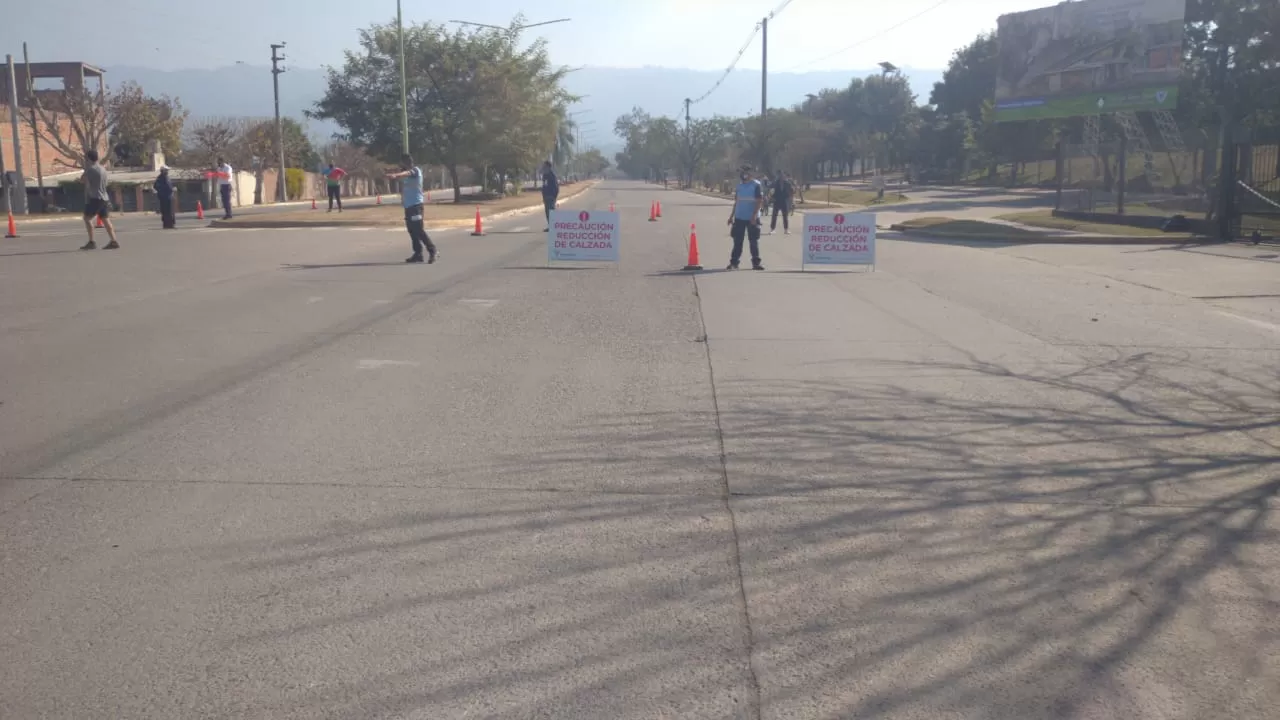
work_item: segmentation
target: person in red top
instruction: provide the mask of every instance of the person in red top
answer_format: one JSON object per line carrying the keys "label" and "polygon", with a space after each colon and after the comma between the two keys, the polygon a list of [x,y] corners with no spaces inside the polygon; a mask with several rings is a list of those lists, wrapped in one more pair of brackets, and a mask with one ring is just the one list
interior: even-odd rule
{"label": "person in red top", "polygon": [[328,211],[332,212],[336,201],[338,211],[342,213],[341,190],[341,179],[345,176],[346,171],[337,167],[330,163],[324,173],[326,180],[328,200]]}

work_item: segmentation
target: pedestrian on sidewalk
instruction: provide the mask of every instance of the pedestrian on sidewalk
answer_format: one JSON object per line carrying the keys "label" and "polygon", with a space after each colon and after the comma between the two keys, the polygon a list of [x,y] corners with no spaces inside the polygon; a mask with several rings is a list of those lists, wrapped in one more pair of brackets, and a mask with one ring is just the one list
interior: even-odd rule
{"label": "pedestrian on sidewalk", "polygon": [[424,263],[423,248],[428,252],[426,260],[428,264],[436,262],[438,255],[437,249],[424,228],[424,211],[425,197],[423,189],[423,175],[421,169],[415,166],[410,154],[406,153],[401,156],[401,171],[387,173],[386,177],[392,180],[401,179],[401,195],[406,227],[411,238],[413,254],[404,261],[408,263]]}
{"label": "pedestrian on sidewalk", "polygon": [[156,194],[157,202],[162,221],[162,228],[167,229],[172,229],[176,227],[173,203],[174,199],[174,187],[169,176],[169,167],[165,165],[160,168],[158,176],[153,184],[153,188]]}
{"label": "pedestrian on sidewalk", "polygon": [[83,218],[88,235],[88,241],[80,250],[92,250],[97,248],[94,238],[94,219],[101,219],[111,241],[102,248],[107,250],[119,248],[114,229],[110,216],[110,202],[107,188],[108,178],[106,170],[99,162],[99,156],[96,150],[90,149],[85,152],[85,168],[81,178],[85,191],[85,203]]}
{"label": "pedestrian on sidewalk", "polygon": [[218,180],[220,195],[224,211],[224,219],[232,219],[232,190],[233,168],[220,157],[216,159],[218,166],[214,174]]}
{"label": "pedestrian on sidewalk", "polygon": [[328,203],[328,212],[332,212],[336,201],[338,211],[342,213],[341,188],[341,178],[347,174],[345,170],[335,167],[331,162],[324,173],[326,180]]}
{"label": "pedestrian on sidewalk", "polygon": [[553,168],[552,164],[549,160],[543,162],[542,171],[542,193],[544,204],[544,209],[549,231],[550,227],[550,212],[556,208],[559,191],[559,180]]}
{"label": "pedestrian on sidewalk", "polygon": [[731,227],[731,236],[734,242],[728,269],[737,271],[742,256],[744,239],[749,240],[753,270],[764,270],[759,253],[759,242],[761,230],[761,218],[764,201],[764,192],[760,183],[752,177],[752,166],[744,165],[740,170],[740,182],[736,189],[734,202],[728,223]]}
{"label": "pedestrian on sidewalk", "polygon": [[794,191],[794,186],[782,171],[777,171],[772,187],[773,194],[772,201],[773,207],[771,221],[770,235],[775,234],[780,212],[783,220],[784,234],[789,234],[789,216],[792,210]]}

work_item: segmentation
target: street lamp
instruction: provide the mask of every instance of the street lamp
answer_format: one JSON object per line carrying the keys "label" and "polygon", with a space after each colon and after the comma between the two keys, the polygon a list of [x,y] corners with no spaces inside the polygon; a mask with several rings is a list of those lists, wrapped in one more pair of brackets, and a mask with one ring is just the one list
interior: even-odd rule
{"label": "street lamp", "polygon": [[405,63],[404,40],[401,0],[397,0],[397,26],[400,78],[402,149],[402,153],[408,155],[410,150],[409,143],[406,76]]}
{"label": "street lamp", "polygon": [[501,30],[506,30],[510,29],[517,30],[523,30],[529,28],[571,21],[570,17],[540,22],[520,25],[512,27],[505,27],[485,23],[457,20],[451,20],[447,22],[458,24]]}

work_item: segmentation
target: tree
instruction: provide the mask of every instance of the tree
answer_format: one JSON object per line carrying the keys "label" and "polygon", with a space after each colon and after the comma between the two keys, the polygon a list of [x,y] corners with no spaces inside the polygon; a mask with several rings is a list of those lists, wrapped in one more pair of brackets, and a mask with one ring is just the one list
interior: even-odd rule
{"label": "tree", "polygon": [[243,118],[215,118],[198,118],[186,125],[183,142],[183,161],[186,165],[200,167],[213,167],[218,157],[223,157],[236,166],[243,166],[247,162],[251,164],[251,158],[242,140],[250,122]]}
{"label": "tree", "polygon": [[[280,161],[278,156],[276,127],[274,119],[266,119],[251,123],[244,129],[240,142],[243,146],[243,156],[253,168],[256,180],[254,204],[263,203],[263,183],[265,169],[278,168]],[[292,118],[281,118],[281,130],[286,168],[312,169],[318,165],[319,159],[302,125]]]}
{"label": "tree", "polygon": [[34,124],[36,133],[40,139],[55,148],[59,156],[52,159],[53,164],[73,169],[83,165],[84,152],[89,149],[103,150],[111,129],[111,118],[108,112],[105,94],[85,88],[76,88],[57,91],[41,91],[34,94],[33,104],[37,120]]}
{"label": "tree", "polygon": [[[528,167],[535,158],[546,157],[553,149],[558,121],[563,118],[562,108],[575,100],[561,85],[566,69],[552,67],[543,40],[520,48],[520,17],[507,29],[461,29],[451,33],[444,26],[427,23],[404,28],[410,150],[417,160],[442,165],[448,170],[458,202],[462,200],[459,167],[468,164],[478,166],[487,162]],[[394,26],[374,25],[360,33],[361,52],[346,51],[343,69],[329,69],[326,94],[311,113],[313,117],[333,119],[345,129],[349,139],[377,157],[392,161],[401,153],[400,112],[396,33]]]}
{"label": "tree", "polygon": [[610,164],[609,160],[605,158],[599,149],[591,148],[579,154],[575,160],[575,164],[576,168],[586,175],[591,176],[601,174],[609,168]]}
{"label": "tree", "polygon": [[147,163],[150,143],[158,141],[163,152],[176,157],[181,151],[183,130],[188,114],[178,99],[165,95],[148,97],[139,84],[127,81],[107,97],[106,109],[110,131],[110,141],[114,156],[119,164],[129,166],[143,165]]}
{"label": "tree", "polygon": [[686,186],[692,186],[697,176],[701,173],[714,153],[721,152],[728,138],[733,125],[731,120],[721,117],[702,119],[691,119],[683,133],[683,139],[679,146],[679,155]]}

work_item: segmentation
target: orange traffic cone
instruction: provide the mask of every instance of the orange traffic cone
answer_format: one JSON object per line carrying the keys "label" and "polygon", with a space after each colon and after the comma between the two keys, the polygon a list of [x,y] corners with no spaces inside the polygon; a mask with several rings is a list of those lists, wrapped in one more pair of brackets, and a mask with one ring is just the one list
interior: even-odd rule
{"label": "orange traffic cone", "polygon": [[615,212],[615,206],[614,202],[611,202],[609,208],[609,212]]}
{"label": "orange traffic cone", "polygon": [[476,209],[474,230],[471,236],[483,236],[483,226],[479,207],[477,205]]}
{"label": "orange traffic cone", "polygon": [[96,219],[95,228],[103,228],[104,226],[103,221],[100,215]]}
{"label": "orange traffic cone", "polygon": [[10,211],[8,214],[8,224],[6,238],[18,238],[15,220],[13,213]]}
{"label": "orange traffic cone", "polygon": [[382,203],[381,197],[380,193],[378,193],[376,199],[376,205],[381,205]]}
{"label": "orange traffic cone", "polygon": [[656,217],[660,219],[662,215],[661,210],[661,205],[660,200],[656,202]]}
{"label": "orange traffic cone", "polygon": [[655,202],[651,204],[651,209],[650,213],[649,222],[657,222],[657,203]]}
{"label": "orange traffic cone", "polygon": [[317,209],[316,201],[314,197],[312,199],[311,207],[312,211]]}
{"label": "orange traffic cone", "polygon": [[197,203],[197,210],[196,208],[197,215],[197,219],[204,220],[204,213],[202,205],[202,202],[198,200]]}
{"label": "orange traffic cone", "polygon": [[686,271],[698,271],[703,269],[700,263],[698,244],[695,225],[691,224],[691,230],[689,238],[689,245],[687,265],[682,269]]}

